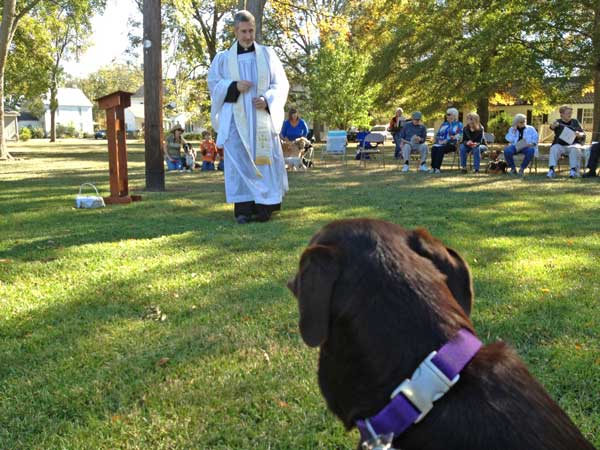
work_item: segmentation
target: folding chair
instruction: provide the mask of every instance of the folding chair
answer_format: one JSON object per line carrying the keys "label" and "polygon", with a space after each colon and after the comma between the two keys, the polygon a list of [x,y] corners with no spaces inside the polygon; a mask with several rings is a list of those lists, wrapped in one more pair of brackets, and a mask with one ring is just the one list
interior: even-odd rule
{"label": "folding chair", "polygon": [[322,148],[321,155],[321,159],[324,163],[327,156],[336,157],[340,157],[346,166],[346,156],[347,138],[347,134],[345,130],[330,130],[327,134],[327,141],[326,146]]}
{"label": "folding chair", "polygon": [[[385,136],[380,133],[369,133],[362,139],[359,145],[360,162],[366,169],[366,164],[369,159],[376,159],[376,155],[381,155],[380,161],[380,165],[385,166],[385,159],[384,155],[383,150],[379,148],[379,144],[382,144],[382,148],[385,140]],[[373,148],[373,144],[375,145]]]}

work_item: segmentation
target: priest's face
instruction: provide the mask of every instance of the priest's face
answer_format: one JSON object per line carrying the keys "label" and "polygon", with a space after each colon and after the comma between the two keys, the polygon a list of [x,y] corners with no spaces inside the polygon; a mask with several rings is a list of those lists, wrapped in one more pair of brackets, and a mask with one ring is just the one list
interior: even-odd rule
{"label": "priest's face", "polygon": [[247,48],[251,46],[255,39],[255,24],[252,22],[240,22],[234,29],[235,36],[238,41],[242,47]]}

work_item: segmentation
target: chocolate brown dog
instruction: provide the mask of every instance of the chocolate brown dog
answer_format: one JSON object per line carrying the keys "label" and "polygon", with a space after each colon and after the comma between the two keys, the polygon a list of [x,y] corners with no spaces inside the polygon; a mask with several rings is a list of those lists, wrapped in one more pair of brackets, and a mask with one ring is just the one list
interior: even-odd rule
{"label": "chocolate brown dog", "polygon": [[[288,285],[298,300],[300,316],[299,326],[302,338],[311,347],[320,346],[318,379],[321,390],[331,411],[351,430],[359,420],[375,416],[390,403],[390,395],[402,381],[408,379],[432,350],[437,350],[463,329],[475,334],[469,317],[473,299],[472,281],[468,266],[458,253],[446,247],[423,230],[406,231],[402,227],[379,220],[357,219],[332,222],[315,234],[301,257],[299,271]],[[529,372],[517,355],[502,342],[482,347],[461,372],[459,381],[438,401],[424,418],[393,439],[393,447],[405,450],[499,450],[594,449],[568,417]]]}

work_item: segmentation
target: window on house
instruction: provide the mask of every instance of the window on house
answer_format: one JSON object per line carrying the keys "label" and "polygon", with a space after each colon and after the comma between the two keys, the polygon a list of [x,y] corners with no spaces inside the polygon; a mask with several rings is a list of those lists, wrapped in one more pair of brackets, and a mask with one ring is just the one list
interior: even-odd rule
{"label": "window on house", "polygon": [[583,128],[586,129],[591,129],[593,125],[593,108],[584,108],[582,111],[582,118],[581,123]]}

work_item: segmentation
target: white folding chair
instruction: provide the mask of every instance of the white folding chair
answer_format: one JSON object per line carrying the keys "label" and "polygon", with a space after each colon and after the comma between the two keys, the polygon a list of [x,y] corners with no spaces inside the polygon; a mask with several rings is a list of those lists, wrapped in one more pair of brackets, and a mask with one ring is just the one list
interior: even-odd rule
{"label": "white folding chair", "polygon": [[330,130],[327,134],[327,139],[326,146],[322,149],[321,154],[321,158],[324,162],[327,157],[339,157],[343,162],[346,166],[347,135],[346,130]]}

